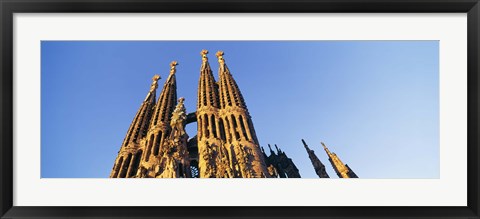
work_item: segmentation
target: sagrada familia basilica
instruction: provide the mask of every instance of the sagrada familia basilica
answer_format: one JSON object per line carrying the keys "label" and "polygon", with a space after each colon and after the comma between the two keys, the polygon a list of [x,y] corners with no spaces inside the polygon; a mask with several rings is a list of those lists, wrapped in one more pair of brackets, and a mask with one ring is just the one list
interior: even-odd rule
{"label": "sagrada familia basilica", "polygon": [[[300,173],[292,160],[275,144],[276,151],[269,145],[269,157],[259,144],[252,120],[241,92],[224,60],[222,50],[216,53],[219,64],[219,81],[216,82],[208,61],[207,50],[201,52],[202,60],[198,89],[197,106],[196,112],[187,113],[184,104],[185,98],[177,98],[176,75],[177,62],[173,61],[170,65],[170,72],[157,101],[156,92],[160,76],[155,75],[149,91],[134,118],[119,151],[110,176],[112,178],[301,178]],[[322,143],[324,148],[335,171],[340,178],[358,178],[355,173]],[[316,173],[321,178],[329,178],[324,165],[302,139]],[[190,139],[185,130],[186,124],[197,122],[197,135]]]}

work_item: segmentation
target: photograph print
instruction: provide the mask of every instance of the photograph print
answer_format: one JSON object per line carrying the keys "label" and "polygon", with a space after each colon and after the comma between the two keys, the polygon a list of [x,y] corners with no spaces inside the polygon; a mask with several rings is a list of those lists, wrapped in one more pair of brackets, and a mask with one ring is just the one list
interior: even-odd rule
{"label": "photograph print", "polygon": [[324,180],[335,178],[344,180],[369,179],[438,179],[440,171],[439,136],[439,41],[385,40],[368,41],[41,41],[41,178],[306,178]]}

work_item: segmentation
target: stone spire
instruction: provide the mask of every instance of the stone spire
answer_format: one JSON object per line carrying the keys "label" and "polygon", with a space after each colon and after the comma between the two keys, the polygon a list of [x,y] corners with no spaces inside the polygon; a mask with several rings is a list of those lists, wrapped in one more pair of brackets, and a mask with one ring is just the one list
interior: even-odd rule
{"label": "stone spire", "polygon": [[321,143],[324,148],[324,149],[329,157],[329,160],[335,171],[340,178],[358,178],[358,176],[346,165],[340,160],[336,154],[329,151],[329,150],[323,142],[321,142]]}
{"label": "stone spire", "polygon": [[138,143],[138,140],[144,136],[145,136],[151,116],[152,107],[155,105],[155,100],[156,90],[158,87],[157,81],[161,78],[159,75],[155,75],[152,79],[152,83],[149,91],[146,97],[142,103],[139,110],[138,110],[136,115],[133,120],[122,145],[122,146],[126,146],[131,143]]}
{"label": "stone spire", "polygon": [[153,163],[150,162],[151,158],[158,156],[159,151],[162,144],[166,136],[168,136],[170,129],[169,125],[171,116],[176,104],[177,96],[176,79],[175,75],[176,71],[176,66],[179,64],[175,61],[170,62],[170,71],[169,75],[166,80],[163,87],[158,100],[155,106],[148,132],[144,140],[145,149],[144,147],[145,152],[142,160],[145,168],[152,167]]}
{"label": "stone spire", "polygon": [[303,139],[302,138],[302,142],[308,154],[316,173],[319,177],[320,178],[330,178],[326,171],[324,164],[323,164],[315,154],[313,150],[311,150]]}
{"label": "stone spire", "polygon": [[168,77],[164,85],[158,101],[155,107],[155,110],[151,125],[151,126],[155,126],[161,122],[168,123],[171,117],[171,115],[176,104],[177,97],[176,86],[176,79],[175,75],[176,71],[176,66],[179,64],[175,61],[170,62],[170,72]]}
{"label": "stone spire", "polygon": [[214,177],[219,178],[230,177],[234,177],[231,167],[231,159],[225,144],[224,143],[225,139],[226,139],[223,120],[219,115],[219,107],[218,86],[213,76],[207,57],[208,51],[206,50],[201,50],[202,62],[199,82],[198,93],[197,110],[196,112],[198,128],[197,133],[197,141],[199,156],[199,173],[201,178],[209,178]]}
{"label": "stone spire", "polygon": [[224,54],[221,50],[216,53],[219,64],[219,86],[220,106],[219,115],[224,123],[224,128],[226,135],[226,139],[225,143],[229,145],[227,148],[231,157],[232,168],[234,172],[235,177],[251,178],[252,177],[270,177],[265,164],[264,157],[260,149],[258,140],[246,104],[238,86],[226,64],[223,58]]}
{"label": "stone spire", "polygon": [[158,81],[161,77],[158,75],[154,75],[150,89],[135,116],[127,132],[127,133],[115,162],[114,166],[111,172],[110,177],[115,178],[121,178],[130,177],[135,175],[138,164],[142,154],[141,150],[139,150],[140,145],[140,141],[146,134],[148,130],[148,125],[150,122],[152,113],[152,109],[155,104],[155,100],[156,90],[158,87]]}
{"label": "stone spire", "polygon": [[230,72],[229,68],[227,66],[223,57],[224,53],[223,51],[218,51],[216,54],[219,64],[220,95],[220,99],[221,107],[225,108],[228,106],[235,106],[247,109],[246,108],[246,105],[242,94],[236,82]]}
{"label": "stone spire", "polygon": [[219,108],[218,87],[216,83],[211,69],[208,60],[207,53],[208,55],[208,50],[202,50],[200,54],[202,55],[202,63],[200,71],[200,77],[198,89],[197,109],[204,107],[210,107]]}

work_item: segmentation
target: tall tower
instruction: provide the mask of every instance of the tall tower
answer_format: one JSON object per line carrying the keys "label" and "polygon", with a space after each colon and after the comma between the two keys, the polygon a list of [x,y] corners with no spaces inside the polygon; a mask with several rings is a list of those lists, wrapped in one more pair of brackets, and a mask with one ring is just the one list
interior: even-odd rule
{"label": "tall tower", "polygon": [[313,150],[311,150],[303,139],[302,138],[302,142],[308,154],[316,173],[319,177],[320,178],[330,178],[326,171],[324,164],[323,164],[315,154]]}
{"label": "tall tower", "polygon": [[326,152],[329,157],[329,160],[338,176],[341,178],[358,178],[358,176],[352,171],[348,165],[343,164],[343,163],[338,157],[335,153],[331,153],[324,143],[322,141],[321,143],[324,148]]}
{"label": "tall tower", "polygon": [[232,167],[230,156],[225,144],[225,140],[224,119],[219,116],[219,104],[218,86],[213,76],[207,57],[208,51],[206,50],[201,50],[202,61],[198,90],[197,109],[196,113],[197,119],[197,133],[199,161],[199,173],[201,178],[226,178],[235,177]]}
{"label": "tall tower", "polygon": [[154,108],[152,118],[149,124],[148,132],[143,140],[142,144],[144,147],[145,152],[143,158],[142,156],[141,165],[142,169],[146,169],[150,173],[146,174],[150,177],[154,177],[159,170],[159,156],[160,147],[164,144],[164,140],[168,135],[171,129],[170,126],[170,120],[177,101],[176,78],[175,74],[178,63],[175,61],[170,62],[170,72],[168,77],[165,82],[159,98]]}
{"label": "tall tower", "polygon": [[160,75],[155,75],[152,79],[152,83],[149,91],[136,114],[128,130],[116,159],[110,175],[111,178],[126,178],[135,176],[142,156],[141,139],[146,135],[151,117],[152,113],[152,109],[155,104],[155,96],[158,85],[157,83],[160,78]]}
{"label": "tall tower", "polygon": [[254,129],[253,124],[243,97],[224,60],[222,51],[218,51],[216,54],[219,64],[219,93],[220,105],[219,116],[223,122],[226,135],[226,148],[232,160],[230,160],[234,175],[236,177],[250,178],[255,177],[270,177],[265,164],[264,157],[260,149],[258,140]]}

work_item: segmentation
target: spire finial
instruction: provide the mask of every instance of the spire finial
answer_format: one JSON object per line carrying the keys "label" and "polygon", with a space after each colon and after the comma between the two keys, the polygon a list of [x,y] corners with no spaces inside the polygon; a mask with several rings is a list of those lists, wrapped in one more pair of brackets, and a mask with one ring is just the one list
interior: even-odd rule
{"label": "spire finial", "polygon": [[321,143],[325,150],[329,150],[328,149],[324,143],[322,141]]}
{"label": "spire finial", "polygon": [[207,58],[208,50],[204,49],[203,49],[200,54],[202,55],[202,62],[204,62],[208,61],[208,56]]}
{"label": "spire finial", "polygon": [[226,61],[223,59],[224,52],[222,51],[217,51],[216,55],[218,59],[218,61],[221,65],[222,64]]}
{"label": "spire finial", "polygon": [[170,74],[175,74],[176,72],[176,66],[179,65],[177,61],[172,61],[170,64],[171,69],[170,70]]}
{"label": "spire finial", "polygon": [[326,151],[329,156],[331,153],[327,147],[323,142],[321,142],[322,146],[323,146],[325,151]]}
{"label": "spire finial", "polygon": [[161,76],[157,74],[155,74],[152,78],[152,83],[151,85],[150,92],[156,91],[154,90],[157,89],[158,85],[158,80],[161,79]]}
{"label": "spire finial", "polygon": [[309,148],[305,141],[303,140],[305,139],[301,139],[302,142],[304,146],[308,151],[309,149]]}

